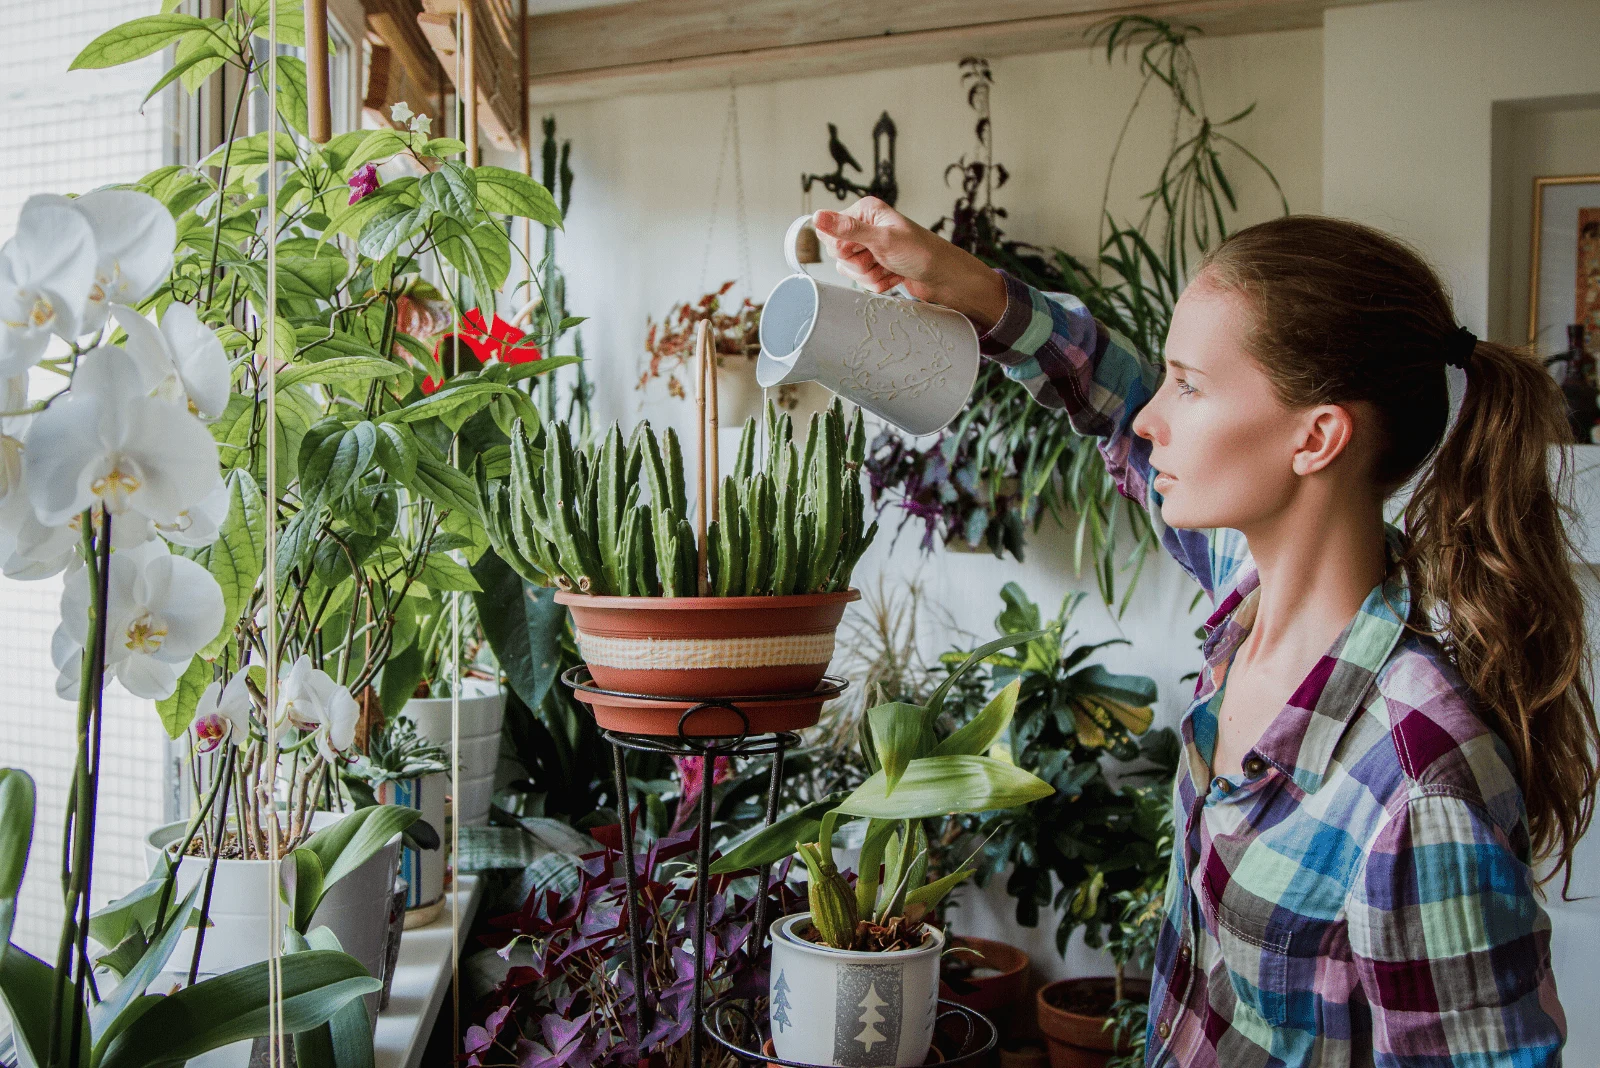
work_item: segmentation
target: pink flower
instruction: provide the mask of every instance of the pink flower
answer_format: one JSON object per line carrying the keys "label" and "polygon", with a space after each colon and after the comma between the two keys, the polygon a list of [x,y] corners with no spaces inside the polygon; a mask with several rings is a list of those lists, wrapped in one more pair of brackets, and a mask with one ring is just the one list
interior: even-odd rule
{"label": "pink flower", "polygon": [[[690,757],[676,757],[672,758],[678,769],[682,790],[677,813],[672,830],[677,830],[689,824],[703,788],[703,758],[698,756]],[[713,770],[713,785],[720,785],[729,779],[733,773],[731,758],[724,756],[714,757]]]}
{"label": "pink flower", "polygon": [[359,200],[377,190],[380,185],[375,163],[368,163],[357,170],[349,180],[348,184],[352,191],[349,201],[350,206],[356,204]]}

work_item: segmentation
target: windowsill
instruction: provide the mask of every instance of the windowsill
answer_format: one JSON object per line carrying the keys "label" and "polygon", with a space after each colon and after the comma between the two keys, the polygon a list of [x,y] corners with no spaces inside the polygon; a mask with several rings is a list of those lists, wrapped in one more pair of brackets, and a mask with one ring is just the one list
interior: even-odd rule
{"label": "windowsill", "polygon": [[[448,902],[445,911],[430,925],[405,931],[401,939],[389,1007],[379,1014],[374,1041],[375,1068],[417,1068],[439,1013],[446,1008],[451,982],[451,922]],[[483,887],[480,877],[468,874],[459,876],[459,931],[463,944],[481,899]]]}

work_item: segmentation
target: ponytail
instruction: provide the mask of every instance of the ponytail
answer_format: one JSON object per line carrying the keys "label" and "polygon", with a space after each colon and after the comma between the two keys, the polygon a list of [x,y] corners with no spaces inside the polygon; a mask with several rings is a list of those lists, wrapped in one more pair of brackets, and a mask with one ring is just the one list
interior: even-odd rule
{"label": "ponytail", "polygon": [[1405,559],[1419,607],[1429,618],[1468,686],[1481,702],[1480,712],[1509,748],[1525,800],[1533,855],[1556,859],[1549,875],[1570,870],[1573,848],[1591,822],[1597,778],[1595,765],[1596,717],[1587,684],[1590,668],[1582,594],[1572,574],[1572,555],[1560,505],[1568,475],[1565,450],[1553,484],[1548,445],[1569,437],[1559,392],[1538,358],[1528,351],[1480,341],[1467,362],[1467,388],[1457,423],[1429,465],[1403,513],[1410,544]]}
{"label": "ponytail", "polygon": [[[1241,230],[1210,252],[1200,272],[1208,283],[1243,295],[1254,311],[1248,345],[1283,402],[1294,408],[1362,402],[1372,407],[1381,436],[1373,473],[1381,489],[1393,493],[1422,472],[1403,515],[1408,540],[1403,559],[1415,601],[1409,625],[1437,637],[1478,700],[1477,712],[1508,746],[1525,802],[1532,859],[1554,861],[1546,877],[1570,872],[1573,849],[1593,818],[1598,730],[1589,687],[1590,665],[1582,595],[1574,577],[1558,489],[1566,479],[1565,457],[1552,481],[1549,446],[1570,440],[1560,391],[1532,352],[1474,339],[1458,325],[1440,279],[1417,252],[1391,236],[1354,222],[1311,216],[1288,216]],[[1464,367],[1467,390],[1454,428],[1445,438],[1449,414],[1446,363]]]}

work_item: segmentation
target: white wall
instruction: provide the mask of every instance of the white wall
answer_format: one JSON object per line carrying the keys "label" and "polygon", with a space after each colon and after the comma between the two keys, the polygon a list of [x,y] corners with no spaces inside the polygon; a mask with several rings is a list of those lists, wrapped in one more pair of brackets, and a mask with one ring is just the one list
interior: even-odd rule
{"label": "white wall", "polygon": [[[601,420],[688,422],[687,406],[658,391],[635,393],[646,318],[739,274],[733,162],[725,161],[721,199],[712,198],[729,95],[714,90],[565,105],[555,110],[560,136],[574,140],[575,197],[560,248],[573,313],[593,317],[583,328],[591,375],[600,383],[594,409]],[[972,120],[955,64],[744,87],[737,91],[753,294],[758,301],[785,274],[778,239],[800,209],[799,174],[830,170],[826,124],[832,121],[863,164],[870,167],[870,128],[885,108],[898,125],[899,207],[928,225],[948,211],[956,192],[944,184],[944,168],[973,145]],[[1011,236],[1062,246],[1084,259],[1093,254],[1108,158],[1138,86],[1137,73],[1120,59],[1109,66],[1103,52],[1079,51],[994,60],[995,153],[1013,177],[997,199],[1010,210]],[[1231,132],[1274,168],[1294,209],[1320,209],[1321,32],[1313,30],[1198,41],[1194,48],[1211,114],[1224,118],[1257,101],[1259,109]],[[1025,566],[984,555],[918,553],[919,530],[908,528],[897,546],[883,536],[858,571],[858,586],[873,586],[877,575],[921,577],[929,604],[949,612],[957,625],[984,638],[992,634],[1000,585],[1015,578],[1050,612],[1069,590],[1093,588],[1072,574],[1069,539],[1049,527],[1030,542]],[[1189,605],[1196,587],[1163,557],[1146,569],[1137,595],[1119,626],[1091,594],[1077,620],[1086,641],[1126,635],[1134,644],[1105,651],[1108,668],[1150,674],[1160,685],[1159,723],[1175,724],[1192,686],[1177,681],[1199,661]],[[1153,88],[1128,134],[1110,205],[1121,217],[1140,210],[1139,194],[1153,184],[1171,134],[1171,110]],[[1110,970],[1078,946],[1068,964],[1056,956],[1047,920],[1030,949],[1044,978]],[[979,935],[1010,927],[1011,902],[999,888],[962,911],[961,929]],[[1237,165],[1243,224],[1273,215],[1278,204],[1265,180]],[[947,647],[948,632],[931,612],[924,631],[931,653]],[[700,275],[712,225],[709,272]]]}
{"label": "white wall", "polygon": [[[1493,130],[1495,110],[1560,111],[1592,106],[1600,87],[1600,8],[1591,0],[1410,0],[1406,2],[1332,9],[1324,25],[1324,208],[1331,214],[1349,216],[1391,230],[1415,242],[1438,266],[1454,290],[1458,318],[1481,334],[1490,320],[1491,296],[1514,283],[1526,287],[1526,254],[1516,283],[1515,250],[1501,250],[1494,228],[1511,226],[1509,203],[1494,204]],[[1557,982],[1568,1013],[1571,1063],[1600,1064],[1600,1019],[1586,1009],[1600,999],[1600,897],[1576,904],[1551,902]],[[1583,845],[1574,895],[1600,892],[1600,843],[1593,834]],[[1538,153],[1517,166],[1572,165],[1593,146],[1523,146],[1522,151]],[[1572,134],[1589,128],[1582,116],[1525,121],[1516,136]],[[1525,340],[1525,315],[1519,328],[1507,297],[1493,319],[1509,340]],[[1503,165],[1501,179],[1507,185],[1530,176]],[[1587,580],[1591,603],[1600,589]]]}

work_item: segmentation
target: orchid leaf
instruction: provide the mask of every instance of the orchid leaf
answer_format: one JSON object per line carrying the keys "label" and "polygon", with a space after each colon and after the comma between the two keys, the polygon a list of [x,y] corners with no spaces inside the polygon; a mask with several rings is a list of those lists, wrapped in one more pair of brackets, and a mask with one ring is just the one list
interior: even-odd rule
{"label": "orchid leaf", "polygon": [[358,810],[345,816],[336,823],[312,835],[302,848],[314,853],[324,873],[320,890],[315,901],[307,899],[306,908],[296,901],[296,917],[303,915],[308,923],[327,890],[379,852],[395,837],[421,818],[421,811],[392,805],[381,805]]}
{"label": "orchid leaf", "polygon": [[203,879],[197,881],[162,928],[154,932],[140,958],[107,995],[89,1011],[89,1020],[91,1035],[97,1047],[102,1044],[113,1024],[134,999],[141,996],[164,968],[187,926],[186,919],[190,915],[195,900],[205,885]]}
{"label": "orchid leaf", "polygon": [[983,755],[1004,734],[1012,720],[1020,691],[1021,680],[1013,680],[991,699],[983,709],[966,724],[937,744],[931,755],[937,756],[960,755]]}
{"label": "orchid leaf", "polygon": [[881,762],[887,790],[891,794],[911,760],[928,754],[935,742],[927,711],[919,705],[895,702],[877,706],[868,710],[866,716],[876,752]]}
{"label": "orchid leaf", "polygon": [[782,817],[769,827],[754,829],[734,838],[711,867],[712,874],[723,874],[756,868],[773,863],[794,853],[797,843],[804,841],[815,841],[820,831],[822,817],[835,808],[842,795],[837,794],[804,806]]}
{"label": "orchid leaf", "polygon": [[4,955],[14,923],[18,896],[31,846],[36,804],[36,793],[33,779],[23,770],[3,767],[0,771],[0,956]]}
{"label": "orchid leaf", "polygon": [[874,774],[839,805],[840,812],[880,819],[906,820],[1016,808],[1053,793],[1053,788],[1038,777],[1014,766],[982,756],[958,755],[929,757],[912,760],[891,796],[882,770]]}

